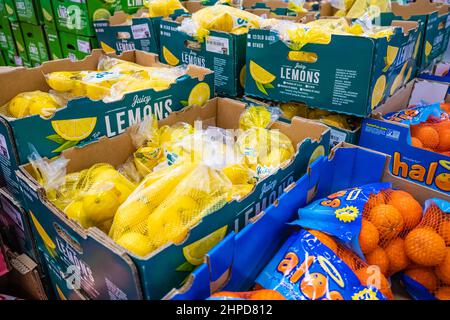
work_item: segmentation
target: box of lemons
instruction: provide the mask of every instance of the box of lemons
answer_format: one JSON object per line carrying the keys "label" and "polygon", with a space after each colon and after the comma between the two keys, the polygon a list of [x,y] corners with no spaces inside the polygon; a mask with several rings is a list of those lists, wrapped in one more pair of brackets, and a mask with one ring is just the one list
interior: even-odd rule
{"label": "box of lemons", "polygon": [[[388,96],[387,86],[391,83],[392,72],[401,70],[400,59],[411,59],[410,57],[399,54],[407,49],[415,44],[418,34],[418,28],[416,24],[411,28],[410,23],[402,22],[398,26],[382,27],[378,35],[371,37],[361,37],[360,32],[356,34],[345,30],[338,34],[325,28],[323,21],[328,23],[326,19],[320,19],[309,23],[310,29],[306,30],[297,24],[287,31],[275,24],[271,26],[272,30],[254,29],[249,30],[251,40],[247,48],[246,61],[246,92],[248,96],[282,102],[299,102],[322,109],[362,117],[366,116]],[[356,45],[364,50],[353,55],[335,56],[336,49]],[[342,80],[346,82],[346,89],[356,93],[351,97],[335,90]],[[338,75],[344,68],[354,74],[348,82]],[[290,43],[282,41],[286,37],[285,32],[289,37]]]}
{"label": "box of lemons", "polygon": [[[114,187],[99,182],[99,192],[85,192],[86,199],[78,198],[63,209],[61,198],[67,194],[71,197],[72,174],[90,168],[93,163],[111,163],[116,168],[134,154],[136,149],[131,142],[131,128],[120,135],[103,139],[63,152],[64,158],[69,160],[67,183],[59,193],[58,202],[50,204],[52,193],[40,199],[37,193],[42,194],[42,187],[34,188],[39,182],[32,175],[34,171],[26,165],[21,167],[24,176],[19,176],[21,185],[32,193],[30,197],[38,200],[28,204],[46,220],[40,222],[51,239],[56,238],[59,263],[64,264],[65,254],[73,250],[77,259],[88,265],[95,282],[92,286],[99,292],[107,292],[106,277],[122,290],[133,290],[126,287],[139,283],[136,290],[141,287],[146,298],[161,298],[172,288],[180,285],[186,277],[200,261],[202,254],[222,238],[223,234],[244,226],[246,221],[268,206],[283,189],[305,172],[312,153],[319,147],[327,153],[329,133],[326,127],[320,124],[298,118],[289,123],[275,122],[271,125],[290,140],[295,149],[292,160],[263,178],[255,186],[254,173],[245,165],[233,165],[220,170],[182,161],[157,170],[148,175],[118,208],[109,231],[107,224],[103,225],[117,204],[116,183]],[[160,120],[162,141],[170,141],[176,136],[186,136],[186,126],[174,125],[187,120],[191,128],[195,120],[213,121],[210,125],[224,128],[239,127],[239,116],[246,111],[246,104],[233,99],[217,98],[207,102],[204,106],[194,106],[170,114],[167,118]],[[122,280],[116,271],[128,260],[127,274],[134,274],[133,279],[126,277]],[[82,223],[93,224],[96,218],[101,223],[87,229],[83,228]],[[224,185],[228,186],[234,197],[220,191]],[[89,210],[94,212],[94,219],[86,214]],[[266,159],[269,165],[274,165],[273,159]],[[66,246],[67,240],[72,244],[70,251]],[[41,250],[47,250],[41,239]],[[75,239],[79,244],[72,243],[71,239]],[[190,165],[197,170],[188,170]],[[241,200],[235,200],[238,194]]]}
{"label": "box of lemons", "polygon": [[146,16],[140,12],[134,15],[130,16],[121,11],[117,11],[111,16],[99,17],[93,21],[97,39],[100,45],[106,52],[116,52],[119,54],[124,51],[133,50],[141,50],[159,54],[159,27],[158,25],[160,18],[151,18]]}
{"label": "box of lemons", "polygon": [[22,33],[22,29],[19,23],[17,22],[11,22],[11,27],[16,45],[18,52],[19,55],[23,62],[24,61],[29,61],[29,57],[26,49],[26,45],[24,37]]}
{"label": "box of lemons", "polygon": [[33,24],[38,25],[43,23],[43,14],[40,8],[40,0],[15,0],[15,10],[17,14],[19,21]]}
{"label": "box of lemons", "polygon": [[161,58],[162,62],[172,65],[189,64],[193,64],[211,69],[215,72],[215,91],[224,95],[232,97],[239,96],[244,92],[243,88],[244,82],[244,72],[246,45],[246,34],[238,34],[229,32],[213,30],[208,30],[210,41],[206,41],[190,34],[178,28],[182,26],[187,18],[180,18],[181,21],[173,21],[169,19],[165,19],[161,20],[161,34],[160,38]]}

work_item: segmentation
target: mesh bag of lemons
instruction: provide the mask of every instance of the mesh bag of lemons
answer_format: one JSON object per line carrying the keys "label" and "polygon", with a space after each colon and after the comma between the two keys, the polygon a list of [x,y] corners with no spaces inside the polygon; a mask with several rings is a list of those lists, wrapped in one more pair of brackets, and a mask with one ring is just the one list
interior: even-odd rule
{"label": "mesh bag of lemons", "polygon": [[205,7],[196,12],[189,18],[185,18],[182,22],[179,30],[193,36],[201,42],[208,35],[210,30],[221,31],[236,34],[244,34],[248,32],[249,28],[259,28],[262,18],[249,12],[230,6],[219,4],[216,5]]}
{"label": "mesh bag of lemons", "polygon": [[303,105],[296,103],[285,103],[280,105],[280,108],[282,112],[282,117],[291,120],[295,116],[297,116],[309,119],[319,120],[327,125],[343,129],[352,131],[357,129],[361,126],[361,121],[359,118],[351,116],[339,114],[331,112],[325,110],[309,108]]}
{"label": "mesh bag of lemons", "polygon": [[360,17],[367,13],[373,18],[378,16],[382,12],[387,12],[391,11],[391,0],[333,0],[329,2],[334,8],[339,9],[335,12],[335,16],[344,17],[355,19]]}
{"label": "mesh bag of lemons", "polygon": [[180,10],[186,12],[188,11],[183,7],[181,2],[177,0],[144,0],[144,5],[148,10],[148,17],[167,17],[176,12],[174,11]]}

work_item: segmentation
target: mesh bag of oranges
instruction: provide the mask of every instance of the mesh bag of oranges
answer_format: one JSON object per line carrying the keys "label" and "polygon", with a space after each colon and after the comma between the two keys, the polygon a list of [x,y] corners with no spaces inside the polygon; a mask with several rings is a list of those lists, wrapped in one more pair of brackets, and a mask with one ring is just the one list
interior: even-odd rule
{"label": "mesh bag of oranges", "polygon": [[209,6],[201,9],[194,13],[191,18],[185,18],[178,29],[196,38],[200,41],[203,41],[205,37],[209,35],[210,30],[227,32],[235,34],[244,34],[248,32],[249,28],[259,28],[262,18],[258,16],[240,9],[225,5],[218,4],[213,6]]}
{"label": "mesh bag of oranges", "polygon": [[239,292],[223,291],[212,294],[207,300],[287,300],[278,291],[274,290],[262,289],[257,290],[244,292]]}
{"label": "mesh bag of oranges", "polygon": [[278,299],[283,298],[291,300],[383,300],[392,298],[389,281],[376,269],[371,269],[363,260],[322,232],[301,229],[294,231],[257,278],[255,289],[276,290],[280,295],[267,292],[268,299]]}
{"label": "mesh bag of oranges", "polygon": [[403,275],[403,281],[408,292],[416,299],[429,299],[450,300],[450,202],[438,199],[431,199],[425,202],[425,210],[423,218],[419,224],[411,231],[406,236],[404,240],[404,246],[407,258],[409,259],[410,263]]}
{"label": "mesh bag of oranges", "polygon": [[170,243],[180,244],[186,239],[191,228],[200,222],[202,218],[225,205],[231,185],[228,179],[224,174],[201,163],[187,162],[178,162],[173,165],[155,171],[148,175],[122,205],[117,209],[109,236],[120,245],[140,256],[144,256]]}
{"label": "mesh bag of oranges", "polygon": [[49,73],[45,75],[48,85],[54,90],[59,93],[64,93],[72,98],[79,97],[87,97],[93,100],[97,100],[114,101],[122,98],[124,94],[131,92],[147,89],[153,89],[158,91],[167,89],[179,77],[185,73],[185,69],[182,67],[171,68],[167,67],[147,67],[126,61],[104,56],[99,59],[98,70],[84,71],[60,71]]}
{"label": "mesh bag of oranges", "polygon": [[34,91],[20,93],[3,106],[0,109],[0,114],[13,118],[22,118],[34,115],[38,115],[44,118],[49,118],[59,109],[65,106],[67,102],[62,96],[52,93],[45,92],[38,90]]}
{"label": "mesh bag of oranges", "polygon": [[388,120],[405,124],[410,126],[410,145],[419,148],[439,153],[446,155],[450,155],[450,122],[447,104],[434,103],[430,105],[425,105],[411,106],[407,109],[387,114],[383,117]]}
{"label": "mesh bag of oranges", "polygon": [[180,1],[176,0],[144,0],[144,6],[148,8],[148,17],[168,17],[174,13],[179,10],[182,12],[188,12],[183,6]]}
{"label": "mesh bag of oranges", "polygon": [[334,237],[345,246],[357,254],[370,265],[377,266],[382,274],[389,276],[404,270],[409,264],[409,260],[406,255],[404,238],[408,232],[418,225],[422,217],[422,208],[419,202],[410,194],[402,190],[392,190],[390,183],[376,183],[344,190],[334,193],[323,199],[318,200],[299,210],[299,219],[294,223],[301,226],[324,232]]}

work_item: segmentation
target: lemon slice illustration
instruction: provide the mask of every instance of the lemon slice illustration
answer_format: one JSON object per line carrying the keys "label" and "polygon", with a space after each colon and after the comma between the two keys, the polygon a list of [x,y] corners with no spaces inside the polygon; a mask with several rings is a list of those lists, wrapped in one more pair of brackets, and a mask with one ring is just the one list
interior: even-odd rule
{"label": "lemon slice illustration", "polygon": [[391,87],[390,94],[391,95],[393,95],[398,88],[403,84],[403,75],[405,71],[407,66],[407,62],[405,62],[400,72],[396,77]]}
{"label": "lemon slice illustration", "polygon": [[97,118],[93,117],[89,117],[91,118],[86,118],[66,120],[62,120],[52,121],[52,126],[56,133],[60,136],[66,140],[71,141],[78,141],[82,140],[86,138],[91,134],[94,129],[96,124]]}
{"label": "lemon slice illustration", "polygon": [[93,20],[100,20],[109,19],[111,15],[109,11],[107,9],[101,8],[99,9],[97,9],[93,14]]}
{"label": "lemon slice illustration", "polygon": [[245,88],[245,84],[246,70],[246,65],[244,65],[241,70],[240,73],[239,78],[240,84],[242,88]]}
{"label": "lemon slice illustration", "polygon": [[210,250],[225,237],[227,230],[228,226],[224,226],[205,237],[183,248],[183,254],[187,261],[193,265],[199,265],[203,263],[203,259],[206,253]]}
{"label": "lemon slice illustration", "polygon": [[372,95],[371,104],[372,109],[376,107],[381,101],[383,96],[386,85],[386,79],[385,75],[381,75],[377,80],[374,87]]}
{"label": "lemon slice illustration", "polygon": [[14,14],[14,10],[7,4],[5,4],[6,10],[9,15],[13,15]]}
{"label": "lemon slice illustration", "polygon": [[45,20],[50,21],[54,20],[53,19],[52,15],[44,8],[42,8],[43,15],[45,19]]}
{"label": "lemon slice illustration", "polygon": [[251,77],[257,82],[261,84],[268,84],[275,80],[276,78],[275,76],[260,66],[256,63],[254,61],[250,60],[249,68],[250,70]]}
{"label": "lemon slice illustration", "polygon": [[308,165],[309,166],[318,158],[325,155],[325,149],[323,145],[319,145],[312,153],[309,160]]}
{"label": "lemon slice illustration", "polygon": [[202,106],[210,97],[211,91],[209,85],[206,83],[202,82],[198,84],[191,90],[188,100],[188,105],[191,106],[195,105]]}
{"label": "lemon slice illustration", "polygon": [[415,45],[413,55],[414,59],[418,58],[417,57],[418,52],[420,44],[421,36],[421,34],[419,34],[418,38]]}
{"label": "lemon slice illustration", "polygon": [[56,286],[56,290],[58,295],[61,300],[67,300],[67,299],[57,284]]}
{"label": "lemon slice illustration", "polygon": [[431,52],[433,47],[429,41],[427,41],[425,47],[425,55],[428,57],[429,56]]}
{"label": "lemon slice illustration", "polygon": [[33,211],[29,211],[32,221],[37,231],[44,243],[48,251],[53,257],[56,256],[55,249],[56,249],[56,245],[39,222],[32,212]]}
{"label": "lemon slice illustration", "polygon": [[101,40],[100,44],[103,51],[108,54],[111,53],[115,53],[115,49],[111,47],[102,41]]}
{"label": "lemon slice illustration", "polygon": [[172,66],[175,66],[179,64],[179,59],[164,46],[163,47],[163,51],[162,49],[164,59],[165,59],[168,64]]}

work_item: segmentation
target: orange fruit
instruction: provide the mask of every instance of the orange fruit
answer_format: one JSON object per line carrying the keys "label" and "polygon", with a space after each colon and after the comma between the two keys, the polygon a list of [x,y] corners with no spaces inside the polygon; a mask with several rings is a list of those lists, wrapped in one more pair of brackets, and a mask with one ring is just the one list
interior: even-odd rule
{"label": "orange fruit", "polygon": [[375,265],[379,267],[380,268],[380,272],[384,274],[387,274],[389,269],[389,259],[385,251],[385,250],[380,247],[378,247],[366,255],[366,262],[370,265]]}
{"label": "orange fruit", "polygon": [[383,240],[388,240],[396,237],[403,230],[404,224],[403,218],[401,214],[394,206],[386,204],[379,204],[370,210],[369,215],[369,219],[375,226],[378,230],[380,234],[380,238]]}
{"label": "orange fruit", "polygon": [[286,298],[277,291],[273,290],[264,289],[264,290],[253,291],[250,298],[252,300],[286,300]]}
{"label": "orange fruit", "polygon": [[440,151],[446,151],[450,150],[450,129],[443,129],[439,131],[439,145],[438,143],[437,149]]}
{"label": "orange fruit", "polygon": [[435,297],[440,300],[450,300],[450,287],[442,287],[438,289],[435,294]]}
{"label": "orange fruit", "polygon": [[446,244],[446,246],[450,246],[450,221],[443,221],[439,226],[438,231],[439,235],[443,238]]}
{"label": "orange fruit", "polygon": [[400,238],[397,238],[393,240],[386,246],[385,251],[389,261],[389,274],[394,274],[398,272],[407,268],[410,263],[409,259],[406,254],[404,246],[404,240]]}
{"label": "orange fruit", "polygon": [[400,190],[396,190],[389,194],[389,200],[387,204],[393,205],[402,215],[406,230],[410,230],[419,224],[419,223],[422,218],[422,207],[410,194]]}
{"label": "orange fruit", "polygon": [[435,129],[430,126],[422,126],[418,128],[416,134],[415,132],[415,137],[419,139],[422,143],[424,147],[432,149],[435,149],[439,144],[439,134]]}
{"label": "orange fruit", "polygon": [[337,244],[332,237],[322,232],[315,230],[307,230],[312,234],[323,244],[336,253],[337,251]]}
{"label": "orange fruit", "polygon": [[359,238],[359,242],[361,249],[364,254],[366,254],[372,251],[378,246],[379,238],[379,233],[376,227],[369,221],[365,219],[362,219],[361,229],[360,231]]}
{"label": "orange fruit", "polygon": [[225,291],[220,291],[222,292],[218,292],[211,295],[211,297],[223,297],[240,298],[244,298],[244,294],[246,293],[237,292]]}
{"label": "orange fruit", "polygon": [[441,103],[440,106],[441,110],[447,113],[450,113],[450,103]]}
{"label": "orange fruit", "polygon": [[329,294],[329,299],[332,300],[344,300],[343,296],[337,291],[331,291]]}
{"label": "orange fruit", "polygon": [[407,235],[405,239],[405,250],[408,257],[414,262],[423,266],[435,266],[439,264],[444,260],[446,253],[446,248],[444,239],[436,232],[430,228],[416,228]]}
{"label": "orange fruit", "polygon": [[438,285],[438,280],[434,273],[430,270],[431,269],[421,267],[419,268],[414,268],[406,270],[405,273],[406,275],[423,286],[429,290],[427,291],[433,292],[435,291]]}
{"label": "orange fruit", "polygon": [[328,287],[327,278],[320,273],[312,273],[310,274],[306,274],[303,279],[300,286],[303,294],[307,297],[312,300],[316,300],[324,296],[326,292]]}
{"label": "orange fruit", "polygon": [[369,267],[365,267],[363,268],[355,271],[355,274],[358,278],[363,286],[372,286],[372,283],[385,297],[389,299],[393,299],[393,295],[390,288],[390,284],[386,277],[381,273],[379,273],[379,283],[376,281],[375,276],[368,268]]}
{"label": "orange fruit", "polygon": [[384,192],[380,192],[376,194],[370,194],[369,198],[365,204],[364,207],[364,211],[369,211],[374,207],[379,204],[384,204],[385,202]]}
{"label": "orange fruit", "polygon": [[357,259],[355,256],[355,254],[347,250],[339,252],[338,256],[350,269],[354,271],[358,269],[358,266]]}
{"label": "orange fruit", "polygon": [[419,138],[413,137],[411,139],[411,145],[418,148],[423,148],[423,144],[422,144],[421,140],[417,139]]}
{"label": "orange fruit", "polygon": [[436,273],[439,279],[443,282],[448,285],[450,285],[450,247],[446,247],[446,254],[444,259],[436,268]]}

